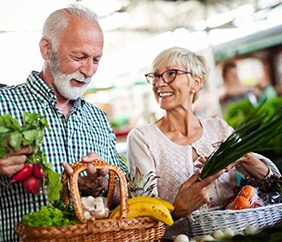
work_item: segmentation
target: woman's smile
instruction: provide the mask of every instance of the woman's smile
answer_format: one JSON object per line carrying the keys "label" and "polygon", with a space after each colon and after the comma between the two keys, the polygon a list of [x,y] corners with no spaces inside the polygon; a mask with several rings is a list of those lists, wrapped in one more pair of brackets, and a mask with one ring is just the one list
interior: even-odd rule
{"label": "woman's smile", "polygon": [[158,95],[160,97],[166,97],[171,96],[174,94],[171,92],[159,92]]}

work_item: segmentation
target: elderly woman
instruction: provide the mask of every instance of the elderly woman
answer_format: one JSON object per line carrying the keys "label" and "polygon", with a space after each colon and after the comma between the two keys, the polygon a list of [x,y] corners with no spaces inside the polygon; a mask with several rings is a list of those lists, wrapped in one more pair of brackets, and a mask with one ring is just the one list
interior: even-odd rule
{"label": "elderly woman", "polygon": [[221,171],[205,179],[198,181],[200,168],[205,158],[212,153],[216,145],[230,135],[234,131],[225,121],[219,118],[201,118],[194,115],[192,105],[196,100],[201,89],[208,79],[209,69],[205,58],[186,49],[177,47],[173,47],[163,51],[154,59],[150,73],[146,74],[147,82],[151,85],[156,101],[165,112],[164,116],[158,120],[145,126],[135,128],[129,133],[127,141],[128,145],[127,156],[131,175],[134,176],[137,166],[144,175],[152,171],[158,176],[157,185],[154,191],[155,195],[174,204],[175,209],[172,215],[175,220],[185,217],[202,206],[209,207],[223,205],[233,193],[233,187],[237,185],[236,172],[253,177],[264,178],[272,174],[280,175],[279,171],[270,160],[258,154],[248,153],[228,167],[225,171]]}

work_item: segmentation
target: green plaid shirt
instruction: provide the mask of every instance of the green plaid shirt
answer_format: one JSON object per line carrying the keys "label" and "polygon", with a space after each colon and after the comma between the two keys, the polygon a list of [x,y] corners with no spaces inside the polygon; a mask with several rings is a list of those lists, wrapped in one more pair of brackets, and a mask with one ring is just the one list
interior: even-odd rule
{"label": "green plaid shirt", "polygon": [[[105,113],[101,110],[87,102],[82,97],[75,101],[68,121],[65,120],[63,113],[56,108],[56,97],[53,91],[44,81],[40,79],[37,72],[32,72],[27,79],[26,83],[1,89],[0,90],[0,116],[10,112],[12,117],[21,120],[23,112],[36,112],[47,117],[51,131],[46,130],[42,150],[46,155],[48,160],[52,162],[55,171],[62,173],[61,161],[66,161],[70,163],[78,161],[85,155],[90,152],[94,152],[101,156],[107,162],[118,166],[126,173],[127,169],[115,148],[116,138]],[[23,189],[22,183],[14,183],[8,188],[2,185],[8,183],[8,178],[0,176],[0,241],[14,242],[18,240],[14,230],[15,225],[21,220],[24,215],[37,210],[42,206],[46,204],[46,199],[44,195],[38,196],[26,193]]]}

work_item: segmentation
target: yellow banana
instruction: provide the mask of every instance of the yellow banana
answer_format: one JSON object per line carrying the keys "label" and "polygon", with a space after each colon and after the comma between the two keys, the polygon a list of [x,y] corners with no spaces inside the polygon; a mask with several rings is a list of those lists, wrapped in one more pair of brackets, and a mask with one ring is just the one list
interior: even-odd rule
{"label": "yellow banana", "polygon": [[[128,201],[128,205],[138,202],[142,203],[145,202],[153,202],[158,203],[162,205],[165,205],[171,213],[174,209],[174,206],[169,201],[161,199],[155,197],[143,196],[136,196],[138,197],[129,198]],[[116,216],[116,213],[120,211],[120,205],[119,205],[112,211],[110,217],[108,218],[117,217],[120,215]]]}
{"label": "yellow banana", "polygon": [[[136,202],[128,205],[128,218],[132,218],[145,216],[150,217],[165,224],[169,226],[171,226],[174,222],[170,213],[170,212],[167,207],[163,204],[151,202]],[[115,218],[120,216],[120,211],[119,209],[113,214],[112,212],[109,218]]]}
{"label": "yellow banana", "polygon": [[170,212],[172,212],[174,210],[174,206],[169,201],[154,197],[144,196],[139,196],[131,198],[128,200],[128,204],[131,204],[137,202],[153,202],[163,204],[167,207]]}

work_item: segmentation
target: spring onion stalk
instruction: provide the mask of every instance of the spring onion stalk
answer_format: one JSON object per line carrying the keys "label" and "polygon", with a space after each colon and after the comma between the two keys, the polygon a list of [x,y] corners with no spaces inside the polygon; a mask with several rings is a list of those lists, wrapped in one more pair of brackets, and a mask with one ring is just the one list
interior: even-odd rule
{"label": "spring onion stalk", "polygon": [[274,114],[267,118],[266,119],[267,113],[259,112],[264,102],[259,105],[244,123],[242,124],[214,150],[211,154],[207,159],[204,165],[200,175],[200,179],[203,179],[223,169],[244,155],[255,150],[265,150],[264,145],[272,139],[278,135],[282,134],[282,106]]}

